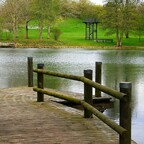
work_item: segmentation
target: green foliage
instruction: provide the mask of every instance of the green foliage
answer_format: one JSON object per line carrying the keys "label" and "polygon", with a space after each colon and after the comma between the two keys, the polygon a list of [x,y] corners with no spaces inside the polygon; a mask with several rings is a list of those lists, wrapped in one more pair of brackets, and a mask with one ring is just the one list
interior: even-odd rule
{"label": "green foliage", "polygon": [[137,9],[136,13],[137,11],[136,15],[137,13],[136,25],[134,33],[139,37],[139,40],[141,40],[141,36],[144,35],[144,3],[140,3],[142,4],[138,5]]}
{"label": "green foliage", "polygon": [[104,6],[103,20],[102,18],[102,20],[104,28],[108,30],[108,33],[106,34],[115,34],[116,36],[116,40],[117,46],[121,46],[122,44],[124,35],[126,35],[126,37],[128,37],[130,32],[135,30],[135,27],[137,27],[136,23],[137,19],[137,15],[138,16],[136,11],[137,7],[137,2],[133,1],[123,1],[111,0],[107,0],[107,2]]}
{"label": "green foliage", "polygon": [[[103,46],[101,47],[110,46],[114,46],[116,41],[115,39],[115,35],[110,35],[106,36],[105,33],[106,33],[105,30],[102,29],[101,24],[98,25],[98,38],[103,38],[112,39],[115,41],[112,43],[104,43],[100,42],[98,43],[95,41],[89,40],[85,40],[85,24],[82,23],[82,20],[78,19],[70,18],[69,18],[61,20],[56,26],[56,30],[55,33],[56,35],[61,37],[58,37],[58,41],[54,40],[52,36],[55,36],[53,35],[52,34],[50,39],[47,39],[47,29],[43,29],[43,40],[41,41],[39,41],[39,31],[37,25],[37,21],[32,21],[30,22],[29,33],[29,39],[26,40],[25,37],[25,28],[23,24],[19,29],[19,34],[17,40],[18,43],[20,43],[25,46],[26,45],[30,47],[37,47],[56,46],[54,45],[61,46],[61,45],[68,46],[78,46],[76,47],[85,46]],[[144,44],[144,37],[141,37],[141,41],[139,41],[139,38],[134,35],[130,34],[130,38],[128,39],[124,38],[123,41],[123,45],[128,46],[143,46]],[[10,33],[3,32],[0,38],[2,40],[0,41],[12,41],[12,34]],[[7,36],[9,39],[7,40]]]}
{"label": "green foliage", "polygon": [[[68,18],[64,20],[63,19],[63,23],[62,21],[60,25],[59,23],[59,28],[61,29],[62,33],[61,38],[60,36],[60,40],[63,44],[73,46],[97,46],[108,45],[106,46],[114,45],[114,43],[96,43],[96,41],[89,40],[85,40],[85,24],[81,22],[83,21],[79,19]],[[99,24],[98,37],[100,38],[104,38],[106,37],[104,32],[101,28]],[[111,36],[107,36],[107,38],[112,38]]]}
{"label": "green foliage", "polygon": [[53,31],[54,38],[57,42],[58,41],[60,37],[60,36],[62,33],[60,29],[56,27],[57,28],[53,28],[52,33]]}
{"label": "green foliage", "polygon": [[[123,42],[124,45],[143,45],[144,25],[144,4],[142,3],[137,4],[136,0],[125,1],[111,0],[106,0],[105,6],[99,6],[91,3],[90,0],[81,0],[77,1],[71,0],[18,0],[20,1],[12,0],[6,0],[3,5],[0,5],[0,27],[1,25],[0,39],[6,41],[11,41],[13,36],[14,42],[24,42],[28,43],[36,41],[37,43],[50,45],[55,43],[58,44],[72,46],[108,46],[119,45]],[[105,38],[114,40],[114,43],[96,43],[96,41],[85,40],[85,26],[81,21],[87,18],[95,18],[100,20],[101,22],[98,26],[98,38],[105,39]],[[130,38],[125,40],[124,35],[129,34]],[[136,35],[140,39],[137,41]],[[8,32],[2,30],[4,30],[10,31]],[[133,42],[129,41],[133,39]]]}

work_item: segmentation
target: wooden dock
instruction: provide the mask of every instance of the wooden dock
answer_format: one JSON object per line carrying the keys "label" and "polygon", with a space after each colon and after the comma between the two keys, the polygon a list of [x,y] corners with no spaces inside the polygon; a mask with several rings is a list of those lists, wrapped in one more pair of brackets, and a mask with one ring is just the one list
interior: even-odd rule
{"label": "wooden dock", "polygon": [[[118,134],[111,129],[98,119],[96,117],[92,119],[83,119],[83,112],[70,107],[68,107],[59,103],[53,102],[55,100],[49,96],[45,96],[45,102],[39,103],[36,102],[37,97],[35,92],[33,92],[32,88],[22,87],[17,88],[0,89],[0,144],[8,144],[12,143],[17,144],[75,144],[118,144]],[[134,142],[131,143],[134,144]]]}

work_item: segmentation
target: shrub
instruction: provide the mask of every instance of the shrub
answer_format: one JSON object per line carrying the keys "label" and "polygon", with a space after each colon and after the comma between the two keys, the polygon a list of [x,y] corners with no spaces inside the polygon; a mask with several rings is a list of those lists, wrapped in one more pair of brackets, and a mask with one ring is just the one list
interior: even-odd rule
{"label": "shrub", "polygon": [[60,36],[62,33],[60,29],[58,28],[54,28],[53,30],[54,38],[57,42],[58,41]]}

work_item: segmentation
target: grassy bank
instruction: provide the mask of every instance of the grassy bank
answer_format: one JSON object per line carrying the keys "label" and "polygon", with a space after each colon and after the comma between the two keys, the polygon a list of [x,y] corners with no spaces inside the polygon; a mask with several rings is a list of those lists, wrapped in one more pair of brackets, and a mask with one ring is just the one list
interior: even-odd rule
{"label": "grassy bank", "polygon": [[[100,24],[99,23],[98,32],[98,38],[105,38],[109,39],[109,38],[114,40],[113,42],[106,42],[108,43],[98,42],[91,40],[85,40],[85,26],[80,19],[67,19],[63,20],[56,25],[56,27],[60,29],[61,33],[60,37],[58,41],[55,41],[53,38],[53,34],[52,34],[50,39],[47,39],[47,31],[48,30],[44,29],[43,34],[43,41],[39,41],[39,33],[37,28],[37,23],[33,21],[30,24],[29,34],[29,38],[27,41],[25,38],[25,31],[24,26],[21,26],[19,29],[19,34],[17,40],[17,47],[82,47],[101,48],[115,48],[115,39],[115,35],[109,36],[105,36],[105,31],[102,29]],[[123,47],[126,48],[140,48],[144,47],[144,36],[140,41],[137,36],[131,35],[130,34],[130,38],[126,39],[127,38],[124,38],[123,43]],[[1,41],[12,41],[12,34],[10,33],[1,33],[1,38],[0,36]],[[34,28],[31,27],[36,27]]]}

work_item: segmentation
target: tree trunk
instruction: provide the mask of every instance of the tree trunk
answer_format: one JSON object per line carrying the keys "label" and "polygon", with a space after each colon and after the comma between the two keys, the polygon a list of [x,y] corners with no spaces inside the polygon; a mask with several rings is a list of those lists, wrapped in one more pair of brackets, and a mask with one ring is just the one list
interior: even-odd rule
{"label": "tree trunk", "polygon": [[26,39],[30,38],[28,36],[28,22],[30,21],[26,21]]}
{"label": "tree trunk", "polygon": [[47,30],[48,34],[47,32],[47,38],[50,39],[51,28],[52,27],[48,26],[48,32]]}
{"label": "tree trunk", "polygon": [[120,34],[119,46],[122,46],[123,36],[123,29]]}
{"label": "tree trunk", "polygon": [[40,30],[39,37],[41,42],[43,38],[43,35],[42,37],[43,33],[42,31],[44,29],[41,27],[40,26]]}
{"label": "tree trunk", "polygon": [[39,38],[41,42],[43,38],[43,24],[41,20],[39,23]]}
{"label": "tree trunk", "polygon": [[126,38],[129,38],[129,33],[128,30],[125,34]]}
{"label": "tree trunk", "polygon": [[119,31],[117,26],[116,31],[116,46],[119,47]]}
{"label": "tree trunk", "polygon": [[17,32],[17,27],[16,16],[14,16],[13,19],[13,38],[14,42],[16,42]]}
{"label": "tree trunk", "polygon": [[126,15],[125,19],[126,23],[126,27],[127,29],[125,35],[126,38],[129,38],[129,30],[128,32],[129,24],[128,26],[129,22],[128,23],[129,19],[129,0],[126,0],[126,7],[125,5],[126,11],[125,10]]}

